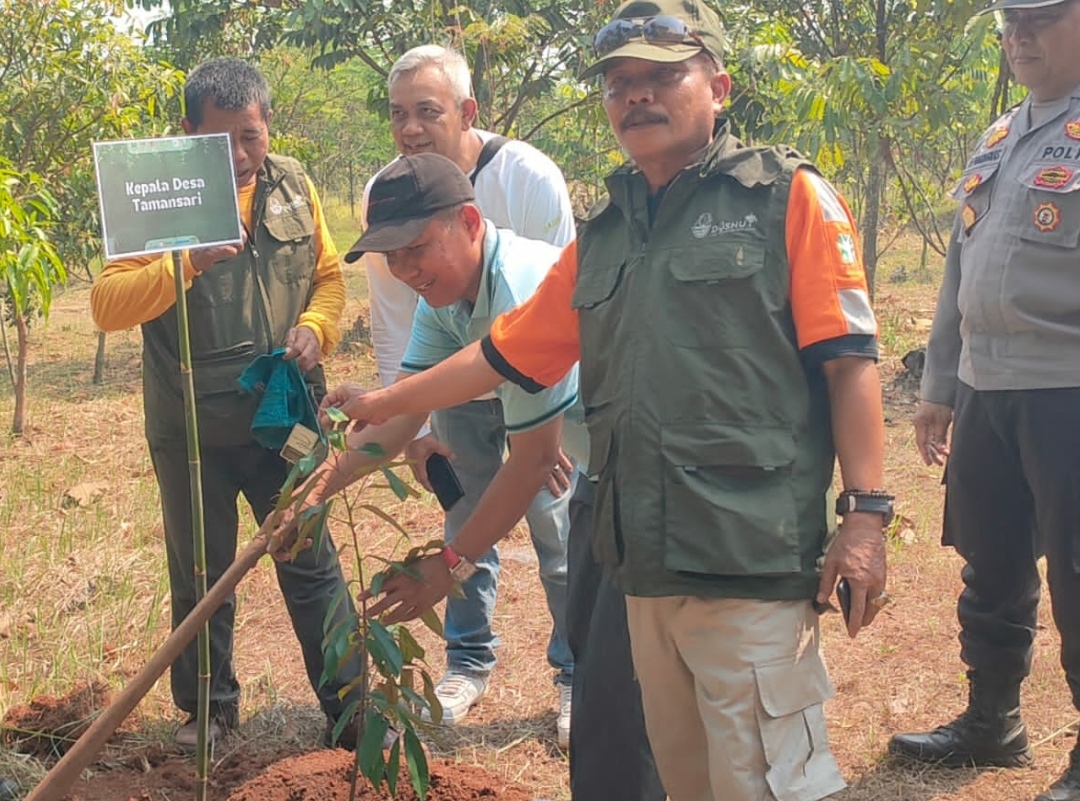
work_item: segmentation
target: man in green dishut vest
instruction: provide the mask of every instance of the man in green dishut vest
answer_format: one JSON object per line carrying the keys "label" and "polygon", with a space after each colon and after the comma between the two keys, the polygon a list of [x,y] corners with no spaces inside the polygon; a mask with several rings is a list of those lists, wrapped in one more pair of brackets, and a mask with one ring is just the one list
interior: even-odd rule
{"label": "man in green dishut vest", "polygon": [[[353,418],[375,423],[395,415],[448,406],[507,380],[536,392],[558,381],[580,357],[580,382],[591,446],[589,473],[596,481],[595,552],[613,569],[626,601],[635,671],[640,679],[648,734],[670,801],[814,801],[840,790],[844,784],[829,749],[821,704],[832,692],[818,649],[817,604],[825,604],[841,577],[850,589],[849,635],[855,636],[886,603],[883,528],[892,517],[892,498],[883,488],[883,418],[874,320],[851,216],[843,200],[812,166],[786,147],[747,148],[719,117],[732,85],[723,67],[723,32],[718,16],[700,0],[636,0],[623,4],[594,40],[597,58],[584,76],[601,75],[605,112],[631,161],[608,177],[608,196],[593,211],[531,300],[495,321],[487,338],[431,370],[372,393],[339,387],[324,399]],[[381,600],[368,610],[391,621],[422,613],[424,586],[401,574],[386,582]],[[837,455],[844,489],[838,501],[831,493]]]}
{"label": "man in green dishut vest", "polygon": [[[269,514],[290,467],[278,454],[255,441],[250,427],[260,398],[242,393],[236,380],[255,357],[284,347],[284,359],[295,359],[309,389],[319,395],[326,390],[320,361],[340,340],[338,325],[346,294],[336,249],[330,237],[314,187],[296,160],[269,154],[270,90],[257,69],[237,59],[223,58],[206,61],[191,72],[185,85],[186,134],[230,133],[240,212],[246,239],[244,245],[196,249],[183,253],[201,451],[208,580],[211,585],[227,568],[235,556],[238,520],[236,502],[242,492],[259,523]],[[143,337],[143,387],[146,433],[161,495],[170,579],[172,621],[175,628],[195,604],[189,480],[172,263],[168,254],[125,259],[108,264],[94,283],[90,306],[96,324],[105,332],[141,325]],[[300,643],[308,676],[328,719],[327,733],[347,704],[336,693],[360,673],[359,660],[350,661],[332,681],[323,684],[322,628],[353,613],[348,604],[331,609],[345,584],[332,542],[324,535],[318,551],[303,552],[294,562],[275,562],[279,584]],[[211,618],[210,737],[215,738],[237,725],[240,688],[231,665],[235,598],[230,598]],[[189,716],[175,736],[182,749],[194,749],[196,736],[197,662],[194,641],[170,668],[173,702]]]}

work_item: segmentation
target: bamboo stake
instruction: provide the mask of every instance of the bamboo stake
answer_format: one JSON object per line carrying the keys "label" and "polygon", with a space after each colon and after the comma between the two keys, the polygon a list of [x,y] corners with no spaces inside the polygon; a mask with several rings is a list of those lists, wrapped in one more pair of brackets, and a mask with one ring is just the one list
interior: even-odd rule
{"label": "bamboo stake", "polygon": [[242,578],[253,568],[267,549],[279,517],[275,512],[268,517],[247,547],[156,651],[146,665],[116,697],[27,797],[25,801],[59,801],[82,772],[99,752],[113,733],[181,653],[233,591]]}
{"label": "bamboo stake", "polygon": [[[175,282],[180,368],[184,400],[185,421],[189,474],[196,602],[207,596],[205,532],[197,415],[195,401],[189,325],[181,257],[180,251],[174,250],[170,254]],[[198,633],[198,669],[196,771],[196,801],[207,801],[210,743],[209,738],[210,645],[209,620]]]}

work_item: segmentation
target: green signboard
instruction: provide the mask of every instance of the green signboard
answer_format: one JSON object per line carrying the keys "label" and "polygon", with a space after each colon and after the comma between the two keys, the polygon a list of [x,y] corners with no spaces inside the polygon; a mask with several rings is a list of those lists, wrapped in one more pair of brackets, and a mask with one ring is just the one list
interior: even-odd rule
{"label": "green signboard", "polygon": [[106,256],[107,260],[179,249],[239,243],[242,239],[230,142],[228,133],[151,139],[95,142],[93,146]]}

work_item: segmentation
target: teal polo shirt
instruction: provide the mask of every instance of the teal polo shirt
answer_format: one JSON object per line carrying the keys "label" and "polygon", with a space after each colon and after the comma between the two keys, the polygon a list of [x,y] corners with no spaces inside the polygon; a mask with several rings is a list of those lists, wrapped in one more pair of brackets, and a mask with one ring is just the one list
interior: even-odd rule
{"label": "teal polo shirt", "polygon": [[[401,363],[402,373],[417,373],[432,367],[487,335],[496,316],[515,308],[532,296],[558,258],[561,249],[548,243],[523,238],[506,229],[497,229],[490,220],[486,220],[481,281],[475,306],[463,300],[442,308],[432,308],[422,297],[417,306],[410,339]],[[582,466],[588,464],[588,441],[582,408],[578,398],[578,368],[576,364],[562,381],[536,394],[530,394],[511,382],[504,382],[494,391],[502,403],[505,428],[510,435],[535,429],[560,414],[564,415],[562,448],[569,456]]]}

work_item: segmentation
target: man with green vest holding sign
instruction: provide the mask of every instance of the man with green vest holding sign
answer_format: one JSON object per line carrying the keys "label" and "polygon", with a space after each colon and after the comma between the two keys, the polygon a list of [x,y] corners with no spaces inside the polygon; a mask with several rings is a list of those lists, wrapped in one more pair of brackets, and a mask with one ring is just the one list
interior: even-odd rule
{"label": "man with green vest holding sign", "polygon": [[[254,67],[234,58],[207,60],[191,72],[185,85],[185,134],[229,133],[245,244],[194,249],[183,253],[202,464],[208,583],[212,585],[235,558],[238,520],[236,502],[242,492],[260,524],[269,513],[291,467],[278,453],[255,440],[250,429],[260,397],[242,393],[237,380],[254,358],[284,348],[283,359],[297,361],[308,390],[317,398],[326,391],[320,359],[337,345],[345,292],[337,251],[330,237],[314,187],[297,160],[269,154],[270,93],[265,79]],[[125,259],[108,263],[96,280],[90,297],[94,322],[105,332],[142,326],[145,427],[162,501],[174,628],[195,605],[189,475],[177,331],[175,283],[169,254]],[[345,582],[329,535],[324,535],[317,550],[305,551],[291,562],[275,562],[278,580],[300,644],[309,679],[328,718],[327,733],[347,703],[336,693],[360,673],[359,662],[347,664],[334,679],[321,686],[323,624]],[[231,665],[235,598],[230,598],[210,620],[211,667],[210,736],[215,739],[237,724],[240,689]],[[171,667],[173,702],[190,717],[175,735],[179,747],[193,750],[196,744],[197,656],[194,641]],[[341,604],[329,621],[354,614],[350,604]]]}
{"label": "man with green vest holding sign", "polygon": [[[840,790],[844,784],[828,746],[822,703],[833,693],[819,653],[817,611],[844,578],[848,634],[854,637],[887,601],[883,528],[892,517],[892,499],[883,488],[883,420],[874,319],[850,213],[842,199],[812,166],[786,147],[746,147],[718,118],[732,86],[724,67],[721,21],[701,0],[637,0],[623,4],[594,40],[597,59],[584,76],[601,75],[605,110],[619,142],[633,160],[608,177],[608,191],[530,301],[495,320],[486,339],[426,372],[366,394],[347,386],[331,392],[323,402],[367,423],[453,405],[508,380],[536,392],[559,381],[580,357],[580,383],[591,447],[589,473],[597,482],[594,551],[613,568],[626,600],[634,666],[641,683],[647,729],[662,781],[671,801],[814,801]],[[425,587],[401,573],[386,582],[379,602],[368,609],[389,622],[422,613]],[[457,553],[480,553],[491,543],[454,542]],[[831,492],[837,455],[844,489],[838,502]]]}

